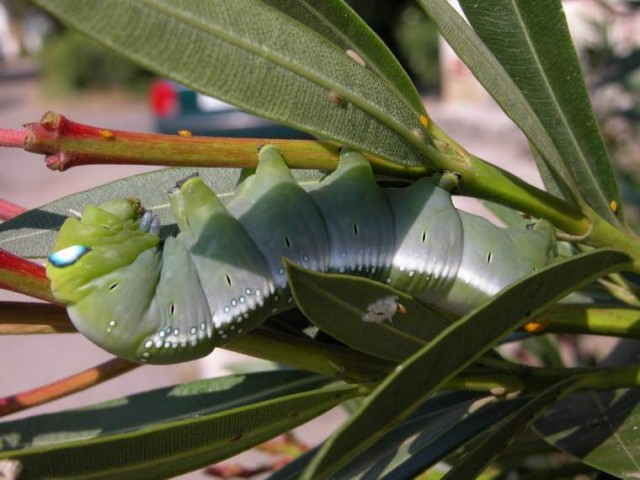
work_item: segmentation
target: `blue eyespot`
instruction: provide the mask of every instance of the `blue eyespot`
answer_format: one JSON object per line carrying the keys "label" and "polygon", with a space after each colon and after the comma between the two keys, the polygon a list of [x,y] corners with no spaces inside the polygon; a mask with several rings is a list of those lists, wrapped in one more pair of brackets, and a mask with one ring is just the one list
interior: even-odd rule
{"label": "blue eyespot", "polygon": [[61,268],[70,266],[76,263],[83,256],[91,251],[91,248],[80,245],[75,245],[63,249],[53,253],[48,257],[49,262],[56,267]]}

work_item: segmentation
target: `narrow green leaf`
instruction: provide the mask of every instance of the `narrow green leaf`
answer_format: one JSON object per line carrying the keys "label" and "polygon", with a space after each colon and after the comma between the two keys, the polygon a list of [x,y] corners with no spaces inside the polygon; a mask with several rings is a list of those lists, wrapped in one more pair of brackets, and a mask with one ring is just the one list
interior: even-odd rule
{"label": "narrow green leaf", "polygon": [[[623,218],[620,197],[609,158],[591,107],[582,72],[570,35],[560,0],[540,0],[533,2],[524,0],[459,0],[469,21],[486,46],[490,49],[524,95],[547,131],[560,154],[561,164],[570,172],[584,199],[604,218],[616,223]],[[611,212],[610,201],[615,201],[619,207],[616,212]],[[545,156],[550,162],[556,159]]]}
{"label": "narrow green leaf", "polygon": [[[187,177],[195,172],[212,188],[224,203],[231,200],[242,171],[238,169],[213,169],[169,168],[132,176],[106,184],[99,187],[65,197],[43,206],[29,211],[15,218],[0,224],[0,247],[24,258],[44,258],[49,254],[58,230],[66,218],[76,212],[82,212],[86,204],[97,204],[118,198],[138,197],[145,208],[149,208],[160,217],[163,226],[162,235],[176,231],[175,221],[169,207],[167,192],[178,181]],[[293,175],[302,186],[316,183],[323,175],[318,172],[309,170],[292,170]]]}
{"label": "narrow green leaf", "polygon": [[503,110],[514,122],[531,142],[548,161],[549,168],[557,179],[562,182],[562,191],[571,192],[564,198],[577,206],[576,199],[580,198],[579,190],[568,170],[562,163],[562,157],[547,131],[522,91],[478,35],[465,21],[446,0],[418,0],[419,4],[431,19],[447,42]]}
{"label": "narrow green leaf", "polygon": [[[476,393],[466,392],[445,392],[426,401],[416,412],[386,435],[360,456],[335,475],[336,478],[361,479],[380,478],[384,472],[391,470],[404,459],[416,452],[419,446],[436,438],[451,426],[459,423],[476,401],[482,397]],[[271,476],[270,480],[298,479],[316,452],[318,448],[306,453],[284,467]]]}
{"label": "narrow green leaf", "polygon": [[410,445],[401,447],[403,451],[399,451],[385,471],[386,475],[381,478],[386,480],[417,477],[421,473],[434,466],[468,442],[485,433],[499,421],[513,412],[526,402],[526,398],[517,398],[508,400],[492,401],[479,408],[475,405],[470,406],[472,411],[464,418],[434,435],[420,435]]}
{"label": "narrow green leaf", "polygon": [[1,424],[3,450],[0,457],[18,460],[22,463],[24,478],[162,478],[190,471],[228,457],[296,426],[320,414],[356,393],[356,387],[338,386],[318,389],[327,379],[309,373],[276,371],[244,375],[235,375],[144,393],[83,409]]}
{"label": "narrow green leaf", "polygon": [[162,0],[103,0],[99,2],[78,2],[74,0],[38,0],[37,4],[64,21],[157,73],[169,77],[198,91],[215,96],[256,114],[309,132],[320,138],[334,140],[403,165],[419,166],[424,163],[423,153],[428,151],[424,142],[413,130],[422,128],[414,106],[409,104],[386,79],[364,65],[358,52],[346,51],[304,23],[268,3],[252,0],[212,0],[205,2]]}
{"label": "narrow green leaf", "polygon": [[370,69],[375,72],[412,107],[417,115],[425,114],[424,105],[420,96],[410,78],[395,56],[384,43],[358,15],[345,3],[341,1],[311,0],[261,0],[266,3],[281,10],[289,16],[308,26],[343,50],[350,49],[358,53]]}
{"label": "narrow green leaf", "polygon": [[610,250],[600,250],[576,256],[545,268],[513,285],[445,330],[429,344],[404,362],[378,386],[364,402],[361,409],[327,441],[305,473],[304,479],[327,478],[379,439],[395,425],[409,415],[429,396],[440,389],[446,382],[498,342],[541,311],[545,307],[561,298],[574,289],[600,276],[625,266],[629,260],[625,254]]}
{"label": "narrow green leaf", "polygon": [[[381,358],[401,362],[452,323],[434,309],[419,302],[412,297],[382,284],[363,278],[344,275],[313,272],[288,261],[285,261],[293,295],[299,308],[316,326],[336,339],[355,349]],[[372,315],[370,310],[379,304],[384,304],[391,318],[382,320]]]}
{"label": "narrow green leaf", "polygon": [[640,444],[637,439],[640,421],[640,390],[636,388],[598,392],[592,391],[575,393],[562,400],[548,413],[534,424],[536,431],[548,442],[580,459],[585,463],[619,478],[637,478],[640,473]]}
{"label": "narrow green leaf", "polygon": [[560,382],[533,398],[518,410],[498,423],[485,437],[481,442],[474,446],[475,447],[442,478],[449,480],[465,480],[478,477],[490,462],[509,446],[516,436],[525,430],[539,416],[573,386],[576,380],[574,377]]}

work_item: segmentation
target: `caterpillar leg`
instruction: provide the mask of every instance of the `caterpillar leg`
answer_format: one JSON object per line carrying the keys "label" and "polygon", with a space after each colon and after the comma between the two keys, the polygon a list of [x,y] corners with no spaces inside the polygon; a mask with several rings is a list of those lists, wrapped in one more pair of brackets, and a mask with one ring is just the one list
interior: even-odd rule
{"label": "caterpillar leg", "polygon": [[161,226],[159,216],[150,211],[145,211],[141,218],[139,227],[142,232],[150,233],[155,235],[159,235]]}

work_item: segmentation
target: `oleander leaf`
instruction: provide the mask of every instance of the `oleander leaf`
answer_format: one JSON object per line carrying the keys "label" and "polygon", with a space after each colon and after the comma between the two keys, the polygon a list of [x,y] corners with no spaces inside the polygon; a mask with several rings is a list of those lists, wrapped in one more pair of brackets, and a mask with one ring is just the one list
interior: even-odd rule
{"label": "oleander leaf", "polygon": [[0,459],[6,458],[21,461],[23,478],[164,478],[187,472],[229,457],[307,421],[355,394],[357,388],[348,386],[321,387],[329,381],[325,377],[298,371],[272,371],[267,372],[221,377],[143,393],[82,409],[38,416],[0,424]]}
{"label": "oleander leaf", "polygon": [[[385,359],[398,362],[403,361],[449,325],[450,321],[435,309],[423,304],[412,297],[388,286],[364,278],[338,274],[325,274],[312,271],[287,261],[286,266],[293,295],[299,308],[320,329],[354,349]],[[386,302],[394,312],[391,319],[381,321],[370,317],[370,309],[378,302]]]}

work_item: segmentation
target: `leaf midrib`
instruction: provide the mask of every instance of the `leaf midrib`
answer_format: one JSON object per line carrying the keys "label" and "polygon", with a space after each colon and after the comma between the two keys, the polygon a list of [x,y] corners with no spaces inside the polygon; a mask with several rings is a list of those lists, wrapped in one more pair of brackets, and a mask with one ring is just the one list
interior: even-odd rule
{"label": "leaf midrib", "polygon": [[[587,168],[584,169],[588,176],[592,184],[598,187],[599,183],[592,171],[591,167],[578,142],[563,109],[557,101],[554,91],[543,67],[532,40],[517,3],[515,0],[510,0],[511,5],[519,23],[521,24],[523,35],[543,82],[544,87],[552,101],[552,103],[562,122],[567,138],[569,138],[577,157]],[[595,188],[596,192],[605,206],[608,202],[600,188]]]}

